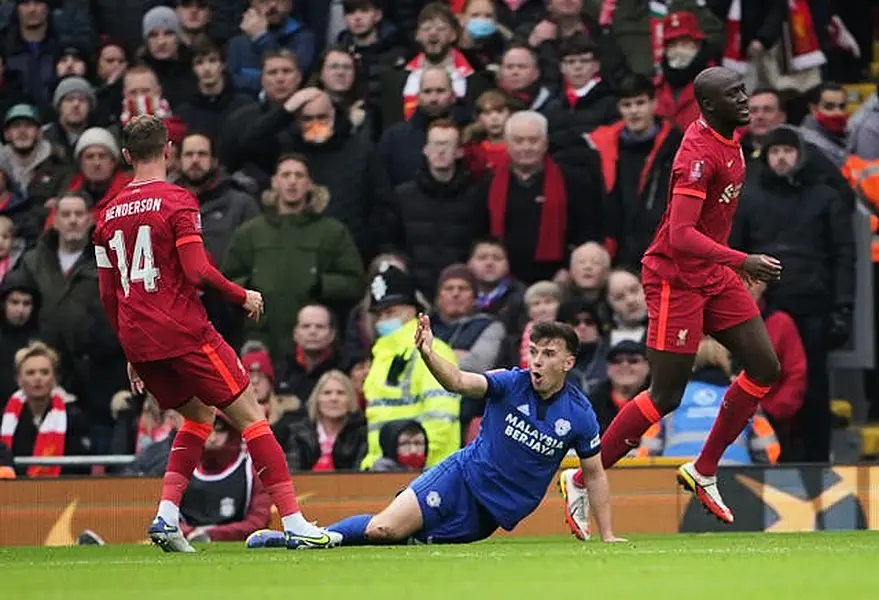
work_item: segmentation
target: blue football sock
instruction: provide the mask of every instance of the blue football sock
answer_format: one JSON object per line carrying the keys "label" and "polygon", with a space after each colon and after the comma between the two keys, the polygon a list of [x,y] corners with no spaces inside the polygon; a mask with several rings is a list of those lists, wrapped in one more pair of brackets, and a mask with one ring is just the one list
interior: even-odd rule
{"label": "blue football sock", "polygon": [[373,516],[369,514],[362,514],[349,517],[326,528],[328,530],[342,534],[343,537],[342,546],[351,546],[368,545],[369,541],[366,537],[366,529]]}

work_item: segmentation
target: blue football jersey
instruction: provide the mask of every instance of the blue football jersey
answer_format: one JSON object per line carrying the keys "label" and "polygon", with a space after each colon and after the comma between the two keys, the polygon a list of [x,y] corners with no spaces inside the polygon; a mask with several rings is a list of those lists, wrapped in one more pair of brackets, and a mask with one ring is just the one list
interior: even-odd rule
{"label": "blue football jersey", "polygon": [[544,400],[532,388],[529,371],[517,368],[486,373],[488,384],[485,410],[479,436],[454,456],[460,462],[465,480],[475,497],[505,530],[512,530],[518,522],[536,509],[569,449],[573,448],[580,458],[588,458],[600,452],[600,430],[595,414],[588,400],[581,391],[569,383],[551,400]]}

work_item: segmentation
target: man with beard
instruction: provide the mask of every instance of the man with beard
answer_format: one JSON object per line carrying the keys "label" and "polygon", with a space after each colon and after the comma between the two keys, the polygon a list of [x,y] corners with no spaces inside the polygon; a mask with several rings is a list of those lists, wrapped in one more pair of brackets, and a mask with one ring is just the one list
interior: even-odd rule
{"label": "man with beard", "polygon": [[456,97],[463,100],[464,106],[473,107],[476,98],[491,87],[491,81],[482,74],[474,70],[461,52],[454,47],[459,39],[460,24],[448,6],[439,2],[432,2],[424,7],[419,14],[416,33],[416,40],[422,51],[406,65],[405,70],[388,72],[382,82],[383,95],[381,103],[382,125],[386,127],[403,119],[408,119],[415,113],[419,100],[420,80],[426,68],[433,66],[445,68],[449,72]]}
{"label": "man with beard", "polygon": [[25,238],[28,243],[34,242],[39,234],[47,212],[44,205],[49,199],[54,199],[62,189],[71,172],[71,166],[63,159],[63,153],[42,137],[40,116],[35,106],[20,104],[8,109],[4,119],[4,137],[6,144],[0,148],[0,169],[9,176],[8,186],[28,201],[10,216],[16,224],[16,236]]}
{"label": "man with beard", "polygon": [[[452,78],[443,67],[428,67],[423,70],[418,97],[418,105],[415,112],[408,121],[397,122],[385,131],[380,140],[378,149],[392,185],[397,186],[415,179],[417,171],[422,167],[424,149],[428,130],[431,123],[439,119],[449,119],[455,107],[456,97],[452,87]],[[463,119],[466,115],[458,115]]]}
{"label": "man with beard", "polygon": [[347,29],[340,34],[338,42],[356,59],[360,71],[364,76],[367,87],[367,102],[373,121],[374,130],[379,132],[384,130],[380,121],[382,88],[382,78],[393,69],[401,67],[405,64],[406,50],[402,45],[398,44],[397,27],[387,19],[383,19],[383,13],[376,0],[343,0],[343,7]]}
{"label": "man with beard", "polygon": [[825,462],[829,459],[830,429],[829,379],[827,369],[828,352],[843,345],[851,334],[855,284],[855,260],[851,215],[832,188],[822,183],[820,175],[806,169],[804,143],[794,127],[781,126],[771,132],[765,142],[760,161],[753,165],[754,176],[749,178],[743,191],[733,241],[742,251],[771,252],[785,263],[785,277],[777,282],[772,282],[767,290],[767,300],[793,318],[803,342],[808,366],[808,382],[805,400],[800,416],[801,455],[796,458],[808,462]]}
{"label": "man with beard", "polygon": [[43,137],[58,147],[64,149],[66,159],[71,162],[74,160],[74,149],[81,134],[88,128],[90,114],[95,109],[97,101],[93,87],[86,79],[76,76],[64,78],[58,85],[53,96],[53,103],[57,117],[55,121],[43,126]]}
{"label": "man with beard", "polygon": [[254,123],[242,134],[241,147],[265,172],[271,172],[282,152],[294,152],[302,155],[308,162],[311,177],[315,184],[327,187],[332,199],[323,214],[336,218],[346,225],[352,234],[363,257],[369,259],[380,246],[388,241],[392,214],[391,191],[384,168],[368,136],[356,134],[345,111],[337,110],[326,93],[315,88],[307,88],[294,94],[285,104],[286,118],[280,119],[274,129],[266,130]]}
{"label": "man with beard", "polygon": [[181,172],[177,183],[192,192],[199,202],[202,221],[203,236],[206,250],[215,263],[221,262],[234,232],[241,224],[258,215],[261,211],[254,198],[242,185],[241,181],[227,175],[214,154],[212,139],[207,134],[196,132],[189,132],[183,139],[180,150]]}
{"label": "man with beard", "polygon": [[236,110],[223,125],[223,131],[220,140],[220,163],[224,165],[230,173],[243,169],[250,175],[258,178],[261,185],[269,185],[270,171],[255,164],[250,155],[242,146],[241,140],[245,131],[255,129],[269,135],[274,134],[286,121],[289,117],[284,105],[296,93],[303,80],[297,57],[288,50],[282,49],[265,53],[262,58],[261,87],[258,104],[252,104]]}
{"label": "man with beard", "polygon": [[700,113],[694,90],[693,82],[697,74],[715,63],[712,59],[712,48],[705,41],[705,37],[695,16],[689,12],[673,12],[665,18],[663,38],[664,46],[664,57],[661,64],[662,74],[656,90],[657,114],[673,121],[681,131],[685,131],[690,124],[697,119]]}
{"label": "man with beard", "polygon": [[90,236],[93,220],[87,200],[82,195],[68,194],[59,198],[53,226],[22,259],[20,268],[28,283],[37,289],[42,298],[38,318],[41,335],[59,352],[61,364],[59,384],[78,398],[78,405],[87,415],[95,452],[102,453],[108,449],[111,435],[110,399],[118,390],[127,388],[126,361],[118,342],[100,307],[96,258]]}
{"label": "man with beard", "polygon": [[237,89],[257,95],[260,91],[260,83],[259,72],[261,59],[268,50],[287,49],[295,55],[302,73],[309,74],[315,55],[315,36],[303,23],[291,16],[292,4],[291,0],[251,0],[251,7],[244,13],[240,26],[242,33],[231,39],[227,48],[228,65]]}
{"label": "man with beard", "polygon": [[[181,172],[176,183],[189,190],[198,200],[200,209],[203,239],[208,255],[215,264],[221,264],[234,232],[243,223],[260,214],[260,209],[252,194],[256,193],[256,186],[244,175],[230,177],[220,165],[214,153],[212,139],[204,133],[190,132],[184,137],[180,149]],[[212,290],[204,290],[202,300],[209,318],[220,334],[236,346],[240,332],[241,313],[234,309]]]}
{"label": "man with beard", "polygon": [[30,283],[21,271],[14,271],[5,277],[0,288],[0,305],[3,311],[0,315],[0,412],[11,395],[17,389],[14,359],[16,352],[36,339],[39,331],[37,321],[41,297],[37,288]]}
{"label": "man with beard", "polygon": [[229,122],[232,113],[246,106],[255,104],[251,97],[234,89],[226,74],[226,66],[222,50],[208,38],[202,36],[191,46],[192,58],[192,69],[197,79],[198,91],[177,109],[177,113],[191,130],[203,132],[213,139],[217,139],[224,125]]}

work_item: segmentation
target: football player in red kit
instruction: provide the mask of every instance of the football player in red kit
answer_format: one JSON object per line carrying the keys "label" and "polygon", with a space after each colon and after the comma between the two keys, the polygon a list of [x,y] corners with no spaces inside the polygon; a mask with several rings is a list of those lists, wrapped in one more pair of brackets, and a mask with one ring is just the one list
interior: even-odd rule
{"label": "football player in red kit", "polygon": [[[741,76],[720,66],[702,70],[693,83],[702,116],[688,127],[673,163],[668,207],[642,262],[642,276],[648,308],[648,359],[651,366],[651,387],[623,406],[602,437],[603,464],[607,469],[627,454],[649,427],[678,406],[692,371],[695,354],[703,334],[710,334],[730,350],[745,368],[727,391],[720,411],[698,459],[680,467],[677,480],[722,522],[733,523],[733,515],[718,491],[716,473],[720,457],[751,419],[761,399],[779,375],[779,363],[754,300],[750,297],[742,278],[777,279],[782,274],[779,260],[763,255],[746,255],[726,246],[745,175],[745,159],[733,132],[749,122],[748,99]],[[572,469],[562,472],[559,485],[566,502],[566,519],[573,533],[581,539],[589,538],[588,503],[580,471]]]}
{"label": "football player in red kit", "polygon": [[179,504],[213,426],[216,409],[222,410],[232,424],[242,433],[260,479],[282,516],[286,543],[289,548],[333,546],[338,537],[306,521],[299,509],[285,459],[250,386],[249,377],[235,353],[210,324],[199,297],[199,287],[211,286],[230,302],[242,306],[250,318],[259,319],[263,309],[262,295],[227,281],[208,261],[202,241],[198,201],[187,190],[166,182],[166,163],[171,150],[163,121],[150,115],[133,118],[123,129],[123,156],[134,168],[134,180],[100,211],[94,237],[101,301],[129,361],[129,376],[135,391],[150,390],[163,409],[174,409],[186,418],[173,441],[157,515],[148,532],[152,541],[167,551],[194,552],[179,527]]}

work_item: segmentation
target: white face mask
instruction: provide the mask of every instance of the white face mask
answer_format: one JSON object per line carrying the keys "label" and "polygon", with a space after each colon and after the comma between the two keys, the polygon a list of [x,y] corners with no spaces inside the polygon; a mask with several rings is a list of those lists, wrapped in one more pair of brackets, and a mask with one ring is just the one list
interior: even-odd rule
{"label": "white face mask", "polygon": [[690,65],[698,52],[698,47],[677,45],[667,48],[665,53],[667,62],[670,68],[675,69],[683,69]]}

